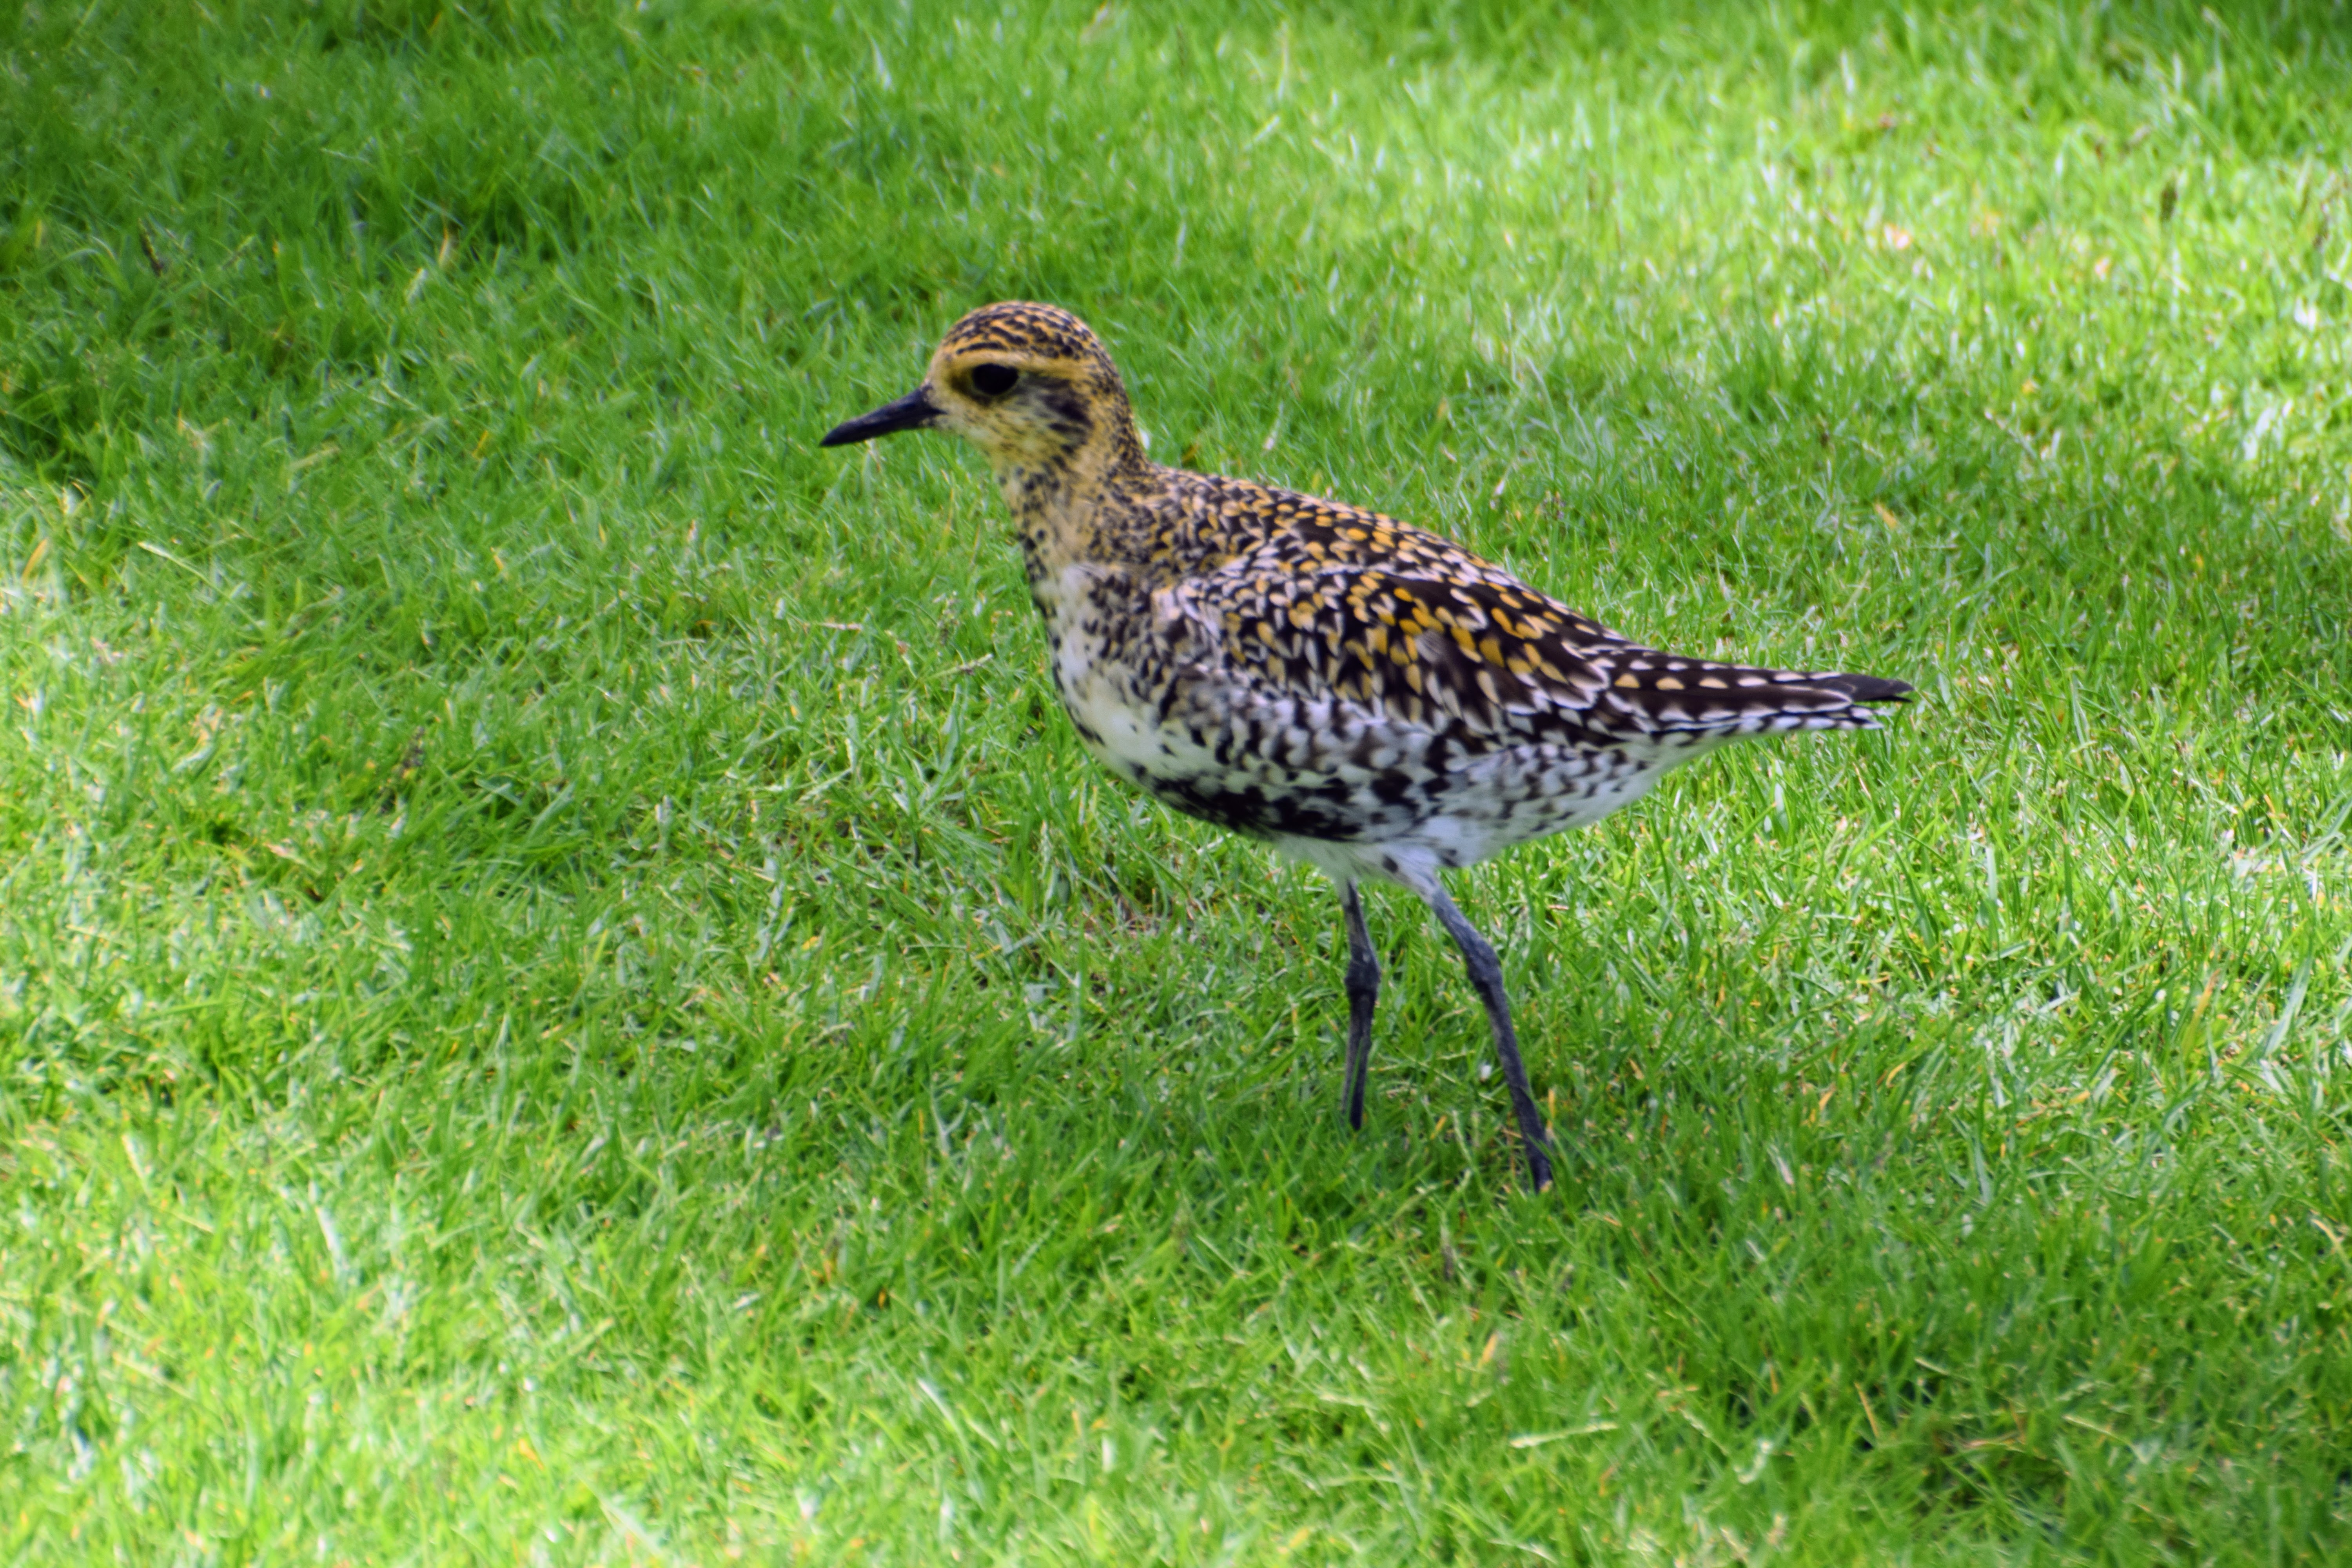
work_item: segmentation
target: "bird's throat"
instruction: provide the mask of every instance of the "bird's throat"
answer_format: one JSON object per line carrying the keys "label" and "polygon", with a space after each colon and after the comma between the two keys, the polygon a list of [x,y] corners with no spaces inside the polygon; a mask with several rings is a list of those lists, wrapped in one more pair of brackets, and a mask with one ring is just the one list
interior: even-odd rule
{"label": "bird's throat", "polygon": [[996,474],[1013,521],[1034,592],[1041,583],[1057,580],[1070,566],[1140,565],[1135,542],[1108,522],[1123,515],[1124,509],[1105,504],[1113,490],[1118,489],[1116,466],[1097,451],[1084,448],[1034,463],[996,465]]}

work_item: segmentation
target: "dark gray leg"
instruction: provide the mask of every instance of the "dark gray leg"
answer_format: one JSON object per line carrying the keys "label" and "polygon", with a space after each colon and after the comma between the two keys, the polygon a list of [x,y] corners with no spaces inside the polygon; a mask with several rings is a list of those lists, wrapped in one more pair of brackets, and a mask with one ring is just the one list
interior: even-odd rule
{"label": "dark gray leg", "polygon": [[1510,1092],[1534,1190],[1540,1192],[1551,1185],[1552,1174],[1548,1154],[1549,1136],[1528,1086],[1511,1019],[1499,962],[1493,949],[1470,924],[1433,879],[1423,897],[1462,952],[1470,981],[1480,994],[1490,1021],[1496,1053]]}
{"label": "dark gray leg", "polygon": [[1349,879],[1339,885],[1350,954],[1344,980],[1349,1010],[1344,1100],[1350,1129],[1361,1131],[1373,1016],[1379,994],[1381,973],[1377,955],[1370,939],[1356,882]]}

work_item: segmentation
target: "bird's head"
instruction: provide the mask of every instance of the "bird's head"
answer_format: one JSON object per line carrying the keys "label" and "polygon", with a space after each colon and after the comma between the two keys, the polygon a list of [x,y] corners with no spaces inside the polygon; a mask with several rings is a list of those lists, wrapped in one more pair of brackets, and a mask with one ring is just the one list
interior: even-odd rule
{"label": "bird's head", "polygon": [[961,435],[980,447],[999,473],[1111,468],[1144,461],[1123,385],[1101,342],[1078,317],[1051,305],[1006,301],[980,308],[955,323],[934,353],[923,382],[909,395],[828,431],[820,444],[836,447],[902,430],[937,428]]}

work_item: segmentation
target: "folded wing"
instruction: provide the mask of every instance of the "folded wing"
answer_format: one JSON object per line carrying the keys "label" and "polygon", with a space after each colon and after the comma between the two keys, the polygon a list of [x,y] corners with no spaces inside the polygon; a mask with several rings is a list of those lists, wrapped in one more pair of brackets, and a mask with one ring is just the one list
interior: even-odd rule
{"label": "folded wing", "polygon": [[1355,562],[1286,571],[1243,558],[1177,588],[1208,662],[1268,697],[1341,701],[1374,717],[1444,733],[1467,753],[1528,743],[1616,746],[1650,741],[1670,746],[1798,729],[1878,729],[1871,704],[1903,700],[1912,689],[1904,682],[1851,674],[1738,666],[1676,656],[1634,645],[1497,571],[1483,577],[1426,575]]}

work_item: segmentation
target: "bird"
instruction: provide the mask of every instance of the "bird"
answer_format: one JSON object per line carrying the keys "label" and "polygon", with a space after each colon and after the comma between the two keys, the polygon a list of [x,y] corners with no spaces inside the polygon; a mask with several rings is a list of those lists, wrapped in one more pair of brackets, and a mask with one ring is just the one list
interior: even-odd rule
{"label": "bird", "polygon": [[1324,872],[1338,888],[1348,951],[1344,1116],[1360,1132],[1381,971],[1359,890],[1368,880],[1401,886],[1423,900],[1455,945],[1486,1013],[1533,1191],[1552,1185],[1551,1139],[1528,1083],[1497,953],[1449,898],[1440,875],[1610,814],[1643,795],[1666,771],[1733,739],[1795,731],[1882,729],[1874,706],[1906,700],[1908,683],[1873,676],[1738,665],[1666,653],[1626,638],[1444,537],[1370,510],[1271,486],[1161,466],[1149,460],[1122,380],[1103,342],[1077,316],[1055,305],[1008,300],[972,310],[947,330],[914,391],[824,434],[825,448],[927,428],[962,437],[985,456],[1009,508],[1060,700],[1085,750],[1117,776],[1177,811],[1251,837]]}

